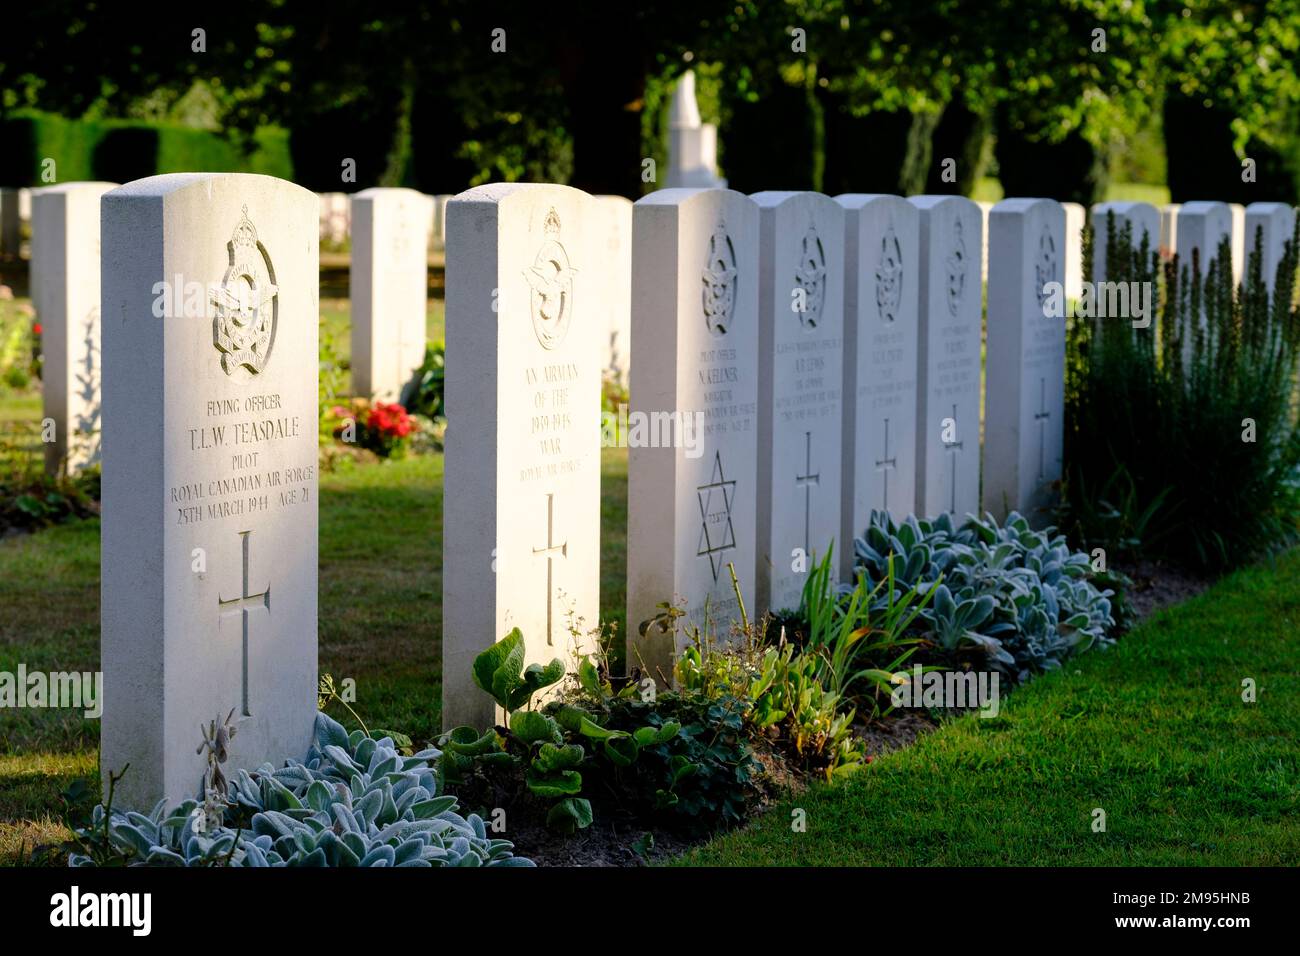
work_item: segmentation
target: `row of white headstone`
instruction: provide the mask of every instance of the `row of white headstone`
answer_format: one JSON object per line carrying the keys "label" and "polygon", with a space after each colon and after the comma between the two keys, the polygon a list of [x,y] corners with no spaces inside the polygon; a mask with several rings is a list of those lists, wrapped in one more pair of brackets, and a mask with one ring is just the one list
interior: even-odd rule
{"label": "row of white headstone", "polygon": [[[628,613],[631,663],[659,676],[672,659],[672,638],[635,634],[660,601],[680,601],[696,621],[711,613],[723,634],[735,611],[728,565],[751,612],[791,602],[790,558],[850,539],[871,509],[962,514],[979,506],[981,214],[961,197],[899,197],[663,190],[636,204],[631,232],[635,272],[623,278],[599,201],[570,187],[512,184],[471,189],[447,205],[447,445],[444,487],[444,721],[482,723],[496,716],[469,678],[470,660],[513,626],[523,628],[530,663],[589,648],[599,612],[601,385],[608,303],[627,285],[635,351],[629,423]],[[195,754],[200,726],[234,711],[241,722],[230,765],[244,768],[305,753],[316,702],[319,199],[291,182],[242,174],[174,174],[124,185],[73,184],[37,196],[38,304],[47,327],[64,323],[65,343],[94,338],[102,353],[102,665],[106,682],[100,765],[106,775],[132,765],[117,792],[122,807],[194,795],[204,764]],[[1064,219],[1056,202],[1012,199],[992,211],[983,503],[994,510],[1033,508],[1060,467],[1062,323],[1043,315],[1042,285],[1060,277]],[[103,343],[79,325],[100,304]],[[377,200],[369,214],[379,230],[388,215]],[[58,331],[49,327],[45,344],[54,365]],[[762,576],[767,602],[754,600]]]}

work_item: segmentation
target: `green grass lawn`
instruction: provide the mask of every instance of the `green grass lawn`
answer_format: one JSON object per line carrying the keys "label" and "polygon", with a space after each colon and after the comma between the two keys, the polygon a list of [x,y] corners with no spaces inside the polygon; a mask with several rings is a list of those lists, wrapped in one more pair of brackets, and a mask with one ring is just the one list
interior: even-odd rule
{"label": "green grass lawn", "polygon": [[[1085,654],[1061,672],[1035,681],[1010,696],[997,718],[966,717],[947,724],[908,749],[884,756],[848,782],[817,787],[772,809],[747,829],[718,839],[679,862],[697,865],[1234,865],[1295,865],[1300,862],[1300,679],[1296,635],[1300,622],[1300,552],[1292,552],[1274,564],[1241,571],[1187,604],[1160,613],[1127,636],[1110,652]],[[1259,688],[1257,704],[1243,704],[1241,682],[1251,677]],[[792,810],[806,810],[806,833],[791,832]],[[1093,809],[1106,812],[1106,832],[1092,832]]]}
{"label": "green grass lawn", "polygon": [[[442,455],[433,455],[353,468],[322,475],[320,521],[319,665],[321,672],[356,680],[356,710],[369,727],[399,730],[422,742],[440,731],[441,551]],[[98,670],[99,653],[99,522],[87,520],[0,540],[0,671],[15,672],[20,661],[31,671]],[[59,838],[58,796],[77,777],[93,785],[97,774],[98,723],[75,712],[48,709],[4,711],[0,752],[0,862],[11,861],[19,848]],[[626,451],[610,449],[603,452],[602,617],[622,621],[625,594]],[[354,721],[340,710],[333,714],[351,727]]]}

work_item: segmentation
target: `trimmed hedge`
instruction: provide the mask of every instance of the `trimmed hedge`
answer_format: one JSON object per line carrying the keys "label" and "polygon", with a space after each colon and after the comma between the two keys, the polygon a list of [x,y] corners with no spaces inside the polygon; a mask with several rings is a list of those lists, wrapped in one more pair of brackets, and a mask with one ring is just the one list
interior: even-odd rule
{"label": "trimmed hedge", "polygon": [[0,182],[8,186],[42,186],[42,163],[47,157],[55,160],[57,181],[98,180],[112,182],[125,182],[157,174],[188,171],[261,173],[293,180],[293,168],[287,131],[267,126],[255,132],[251,150],[245,152],[238,141],[212,132],[175,125],[116,120],[72,120],[53,114],[25,110],[0,120],[0,141],[7,145],[0,155]]}

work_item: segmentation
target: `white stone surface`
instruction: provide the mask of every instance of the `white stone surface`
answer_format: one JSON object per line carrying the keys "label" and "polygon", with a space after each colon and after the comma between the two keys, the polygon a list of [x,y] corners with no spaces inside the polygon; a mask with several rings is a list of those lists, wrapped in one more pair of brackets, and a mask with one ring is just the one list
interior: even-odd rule
{"label": "white stone surface", "polygon": [[432,215],[430,198],[413,190],[401,188],[372,188],[357,193],[352,199],[352,244],[350,265],[351,337],[352,386],[354,394],[389,402],[398,400],[402,389],[422,363],[426,345],[428,270],[426,225]]}
{"label": "white stone surface", "polygon": [[20,250],[20,229],[19,190],[0,187],[0,257],[6,256],[17,258]]}
{"label": "white stone surface", "polygon": [[682,646],[653,626],[641,637],[637,626],[657,615],[659,602],[674,601],[685,608],[689,623],[703,628],[708,618],[718,639],[726,639],[739,614],[728,566],[733,565],[747,609],[752,606],[757,488],[759,215],[757,205],[743,194],[724,190],[659,190],[635,203],[633,230],[633,359],[631,393],[632,413],[684,414],[680,420],[703,425],[686,433],[689,440],[651,446],[629,442],[627,665],[664,683],[670,682],[673,653]]}
{"label": "white stone surface", "polygon": [[559,185],[495,184],[471,189],[454,197],[447,207],[447,429],[443,508],[443,719],[445,727],[467,724],[482,728],[499,718],[492,700],[471,681],[473,658],[517,626],[524,635],[527,665],[561,659],[569,666],[595,646],[589,631],[599,625],[600,457],[600,397],[606,317],[602,302],[611,265],[594,198],[583,192]]}
{"label": "white stone surface", "polygon": [[1039,527],[1052,523],[1049,509],[1057,497],[1053,486],[1061,477],[1063,454],[1065,316],[1053,314],[1050,283],[1064,283],[1065,214],[1061,204],[1049,199],[1007,199],[996,205],[990,216],[986,392],[984,410],[982,508],[1001,520],[1014,509]]}
{"label": "white stone surface", "polygon": [[1199,269],[1202,279],[1207,275],[1210,261],[1218,255],[1220,244],[1223,238],[1232,236],[1232,212],[1227,203],[1209,201],[1196,201],[1183,204],[1178,211],[1176,249],[1180,264],[1180,269],[1184,268],[1191,272],[1194,254],[1199,253]]}
{"label": "white stone surface", "polygon": [[[984,201],[980,201],[976,203],[981,213],[981,235],[987,235],[989,215],[995,203]],[[988,251],[986,246],[981,248],[981,270],[980,274],[981,278],[981,282],[986,282],[988,275]]]}
{"label": "white stone surface", "polygon": [[1161,242],[1161,213],[1150,203],[1116,201],[1095,204],[1092,209],[1092,223],[1094,234],[1093,281],[1098,282],[1107,281],[1107,230],[1108,214],[1114,213],[1116,236],[1118,237],[1125,223],[1130,226],[1132,247],[1137,252],[1145,234],[1150,252],[1158,252]]}
{"label": "white stone surface", "polygon": [[1086,210],[1081,204],[1070,202],[1060,203],[1065,214],[1064,279],[1064,288],[1067,299],[1078,300],[1082,294],[1082,232],[1086,223]]}
{"label": "white stone surface", "polygon": [[909,200],[919,211],[920,266],[918,312],[918,377],[916,509],[923,518],[949,512],[960,518],[979,509],[982,290],[977,268],[984,252],[980,207],[962,196],[913,196]]}
{"label": "white stone surface", "polygon": [[29,188],[19,188],[18,193],[19,215],[20,221],[30,223],[33,215],[33,208],[32,204],[33,190]]}
{"label": "white stone surface", "polygon": [[626,387],[630,381],[631,353],[631,292],[633,203],[623,196],[597,196],[599,214],[605,218],[601,228],[612,264],[607,294],[603,300],[608,315],[606,375]]}
{"label": "white stone surface", "polygon": [[675,87],[669,113],[669,166],[665,180],[666,188],[690,187],[703,188],[726,187],[726,180],[718,178],[716,164],[717,134],[716,125],[702,123],[695,92],[695,78],[693,70],[686,70]]}
{"label": "white stone surface", "polygon": [[[101,647],[105,699],[101,727],[101,773],[129,771],[118,786],[115,807],[149,809],[161,797],[172,803],[199,794],[206,759],[198,754],[200,727],[233,711],[238,727],[224,772],[306,756],[317,705],[318,205],[315,195],[291,183],[259,175],[194,173],[159,176],[129,183],[104,195],[102,202],[103,432]],[[168,295],[179,280],[181,296]]]}
{"label": "white stone surface", "polygon": [[818,192],[770,192],[752,195],[760,210],[758,491],[754,612],[798,608],[809,569],[832,546],[839,550],[843,423],[845,231],[843,207]]}
{"label": "white stone surface", "polygon": [[1170,260],[1177,252],[1177,221],[1179,212],[1182,207],[1181,204],[1166,204],[1160,208],[1160,238],[1159,247],[1160,255],[1163,260]]}
{"label": "white stone surface", "polygon": [[52,474],[64,467],[76,469],[99,460],[101,429],[100,278],[100,198],[116,184],[93,182],[74,182],[37,190],[33,203],[31,279],[32,298],[41,328],[43,417],[54,420],[54,441],[45,445],[45,469]]}
{"label": "white stone surface", "polygon": [[446,230],[445,212],[448,201],[454,197],[450,194],[436,194],[428,197],[431,201],[432,214],[430,224],[429,249],[445,249]]}
{"label": "white stone surface", "polygon": [[320,208],[320,239],[341,245],[348,239],[350,224],[350,200],[348,194],[337,192],[319,194]]}
{"label": "white stone surface", "polygon": [[1286,243],[1294,234],[1296,210],[1285,203],[1260,202],[1251,204],[1245,208],[1244,233],[1246,259],[1255,250],[1257,234],[1262,230],[1260,237],[1261,271],[1263,280],[1271,293],[1275,286],[1277,271]]}
{"label": "white stone surface", "polygon": [[1246,250],[1245,230],[1246,207],[1238,203],[1229,203],[1229,209],[1231,214],[1232,232],[1231,242],[1233,273],[1234,283],[1240,283],[1244,270]]}
{"label": "white stone surface", "polygon": [[837,545],[841,578],[851,578],[854,538],[865,530],[872,510],[886,510],[899,521],[915,511],[916,481],[918,310],[920,272],[919,214],[916,206],[897,196],[845,193],[835,198],[846,212],[846,247],[841,531]]}

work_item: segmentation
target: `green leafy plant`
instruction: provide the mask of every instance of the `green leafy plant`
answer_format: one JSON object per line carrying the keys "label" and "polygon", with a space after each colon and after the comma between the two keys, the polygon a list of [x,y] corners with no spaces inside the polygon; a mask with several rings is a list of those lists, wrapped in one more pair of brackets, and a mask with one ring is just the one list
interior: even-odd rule
{"label": "green leafy plant", "polygon": [[1066,471],[1060,523],[1069,535],[1087,547],[1171,560],[1198,569],[1224,569],[1295,542],[1300,514],[1300,425],[1292,405],[1300,355],[1300,315],[1295,298],[1300,232],[1292,235],[1272,277],[1263,275],[1260,236],[1254,236],[1241,284],[1234,282],[1229,244],[1162,264],[1145,237],[1135,243],[1130,228],[1108,215],[1104,236],[1085,235],[1083,274],[1091,275],[1094,240],[1105,248],[1108,280],[1149,285],[1154,297],[1149,327],[1134,327],[1131,315],[1073,319],[1068,328],[1065,448]]}
{"label": "green leafy plant", "polygon": [[250,773],[241,769],[228,786],[226,818],[220,826],[208,827],[201,802],[190,799],[169,810],[161,801],[148,814],[115,811],[109,806],[96,805],[88,825],[76,829],[68,847],[70,866],[530,866],[532,861],[513,856],[511,842],[489,838],[482,818],[460,816],[454,796],[439,796],[434,767],[440,753],[432,748],[410,756],[400,755],[390,738],[375,739],[355,730],[352,735],[325,714],[317,714],[313,744],[305,762],[291,761],[278,770],[267,764]]}
{"label": "green leafy plant", "polygon": [[415,370],[413,376],[402,389],[398,402],[412,414],[417,414],[432,420],[445,419],[445,348],[442,342],[426,344],[425,354],[421,366]]}
{"label": "green leafy plant", "polygon": [[886,583],[886,591],[917,590],[933,594],[933,601],[905,619],[907,630],[924,641],[919,648],[939,664],[996,669],[1014,680],[1024,680],[1033,673],[1054,669],[1073,654],[1113,643],[1115,623],[1110,599],[1112,590],[1097,588],[1088,555],[1070,549],[1064,537],[1052,530],[1034,531],[1023,516],[1013,512],[1001,526],[991,518],[969,518],[958,528],[947,513],[927,522],[912,516],[898,524],[885,512],[873,512],[863,536],[855,540],[855,568],[862,582]]}

